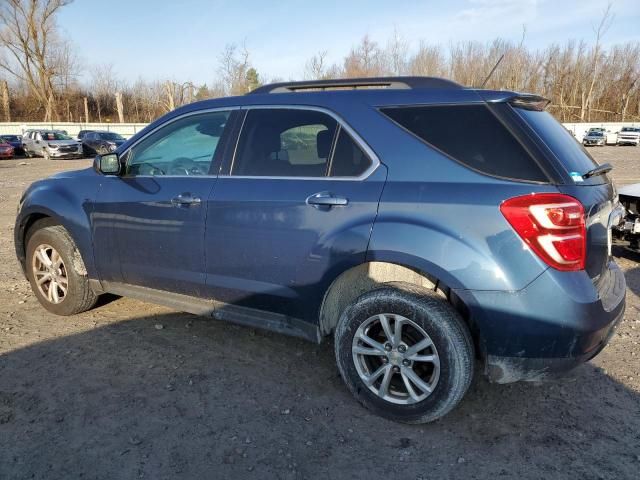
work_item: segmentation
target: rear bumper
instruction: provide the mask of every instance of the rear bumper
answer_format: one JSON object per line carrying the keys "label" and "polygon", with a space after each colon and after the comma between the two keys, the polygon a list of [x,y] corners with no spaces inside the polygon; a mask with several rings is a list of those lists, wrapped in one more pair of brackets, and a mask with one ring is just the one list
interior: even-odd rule
{"label": "rear bumper", "polygon": [[521,380],[540,380],[551,375],[567,371],[597,355],[606,345],[624,314],[626,285],[623,273],[612,260],[596,284],[583,272],[559,272],[550,268],[523,290],[515,292],[498,292],[461,290],[456,292],[469,308],[471,319],[478,333],[480,348],[485,360],[486,372],[492,381],[506,383]]}

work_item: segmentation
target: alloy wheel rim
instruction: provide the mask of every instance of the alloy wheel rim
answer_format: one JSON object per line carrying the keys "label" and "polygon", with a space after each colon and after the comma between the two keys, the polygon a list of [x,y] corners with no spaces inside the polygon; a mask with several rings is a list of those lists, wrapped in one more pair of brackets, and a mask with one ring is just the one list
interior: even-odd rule
{"label": "alloy wheel rim", "polygon": [[396,404],[408,405],[421,402],[433,393],[439,380],[440,370],[440,358],[434,343],[425,330],[415,322],[401,315],[385,313],[370,317],[360,325],[354,336],[352,344],[352,356],[359,376],[368,389],[384,400]]}
{"label": "alloy wheel rim", "polygon": [[41,244],[35,250],[33,255],[32,264],[34,279],[38,290],[43,297],[49,302],[53,304],[60,304],[66,297],[68,290],[68,279],[66,267],[59,253],[51,246],[47,244]]}

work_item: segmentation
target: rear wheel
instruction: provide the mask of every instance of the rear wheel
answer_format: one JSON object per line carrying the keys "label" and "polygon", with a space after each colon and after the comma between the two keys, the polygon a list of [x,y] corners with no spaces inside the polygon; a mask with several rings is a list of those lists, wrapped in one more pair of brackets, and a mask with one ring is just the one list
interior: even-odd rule
{"label": "rear wheel", "polygon": [[60,315],[70,315],[82,312],[93,307],[98,297],[91,289],[82,259],[73,240],[65,229],[59,225],[49,225],[43,224],[40,228],[37,223],[30,232],[27,243],[26,256],[26,271],[33,291],[38,300],[48,311]]}
{"label": "rear wheel", "polygon": [[442,417],[457,405],[467,391],[473,375],[474,348],[468,329],[451,305],[432,291],[409,284],[394,282],[363,295],[344,311],[336,330],[335,351],[339,370],[348,387],[358,401],[378,415],[397,421],[408,423],[426,423]]}

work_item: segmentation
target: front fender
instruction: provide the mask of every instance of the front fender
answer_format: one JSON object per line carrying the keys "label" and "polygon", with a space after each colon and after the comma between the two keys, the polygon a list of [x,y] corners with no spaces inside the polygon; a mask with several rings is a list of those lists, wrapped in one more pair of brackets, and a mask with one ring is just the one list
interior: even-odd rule
{"label": "front fender", "polygon": [[14,230],[14,242],[17,257],[24,270],[25,262],[25,236],[29,227],[36,221],[42,218],[49,217],[66,229],[74,240],[84,262],[89,278],[97,278],[93,253],[90,221],[90,217],[97,187],[97,174],[92,175],[86,171],[72,173],[84,173],[83,178],[76,176],[53,177],[33,183],[25,192],[21,200]]}

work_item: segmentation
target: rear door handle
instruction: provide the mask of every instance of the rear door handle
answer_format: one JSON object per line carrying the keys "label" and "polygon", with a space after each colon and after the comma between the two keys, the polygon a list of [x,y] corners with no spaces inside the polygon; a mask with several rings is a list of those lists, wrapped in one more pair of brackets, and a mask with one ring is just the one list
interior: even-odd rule
{"label": "rear door handle", "polygon": [[306,199],[306,203],[317,208],[323,208],[321,207],[330,208],[336,206],[344,206],[348,204],[348,199],[344,197],[335,195],[330,192],[319,192],[310,196]]}
{"label": "rear door handle", "polygon": [[194,196],[190,193],[182,193],[171,199],[171,204],[174,206],[184,206],[197,205],[201,204],[201,197]]}

